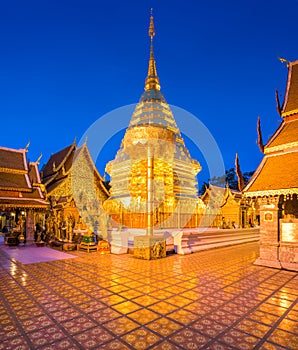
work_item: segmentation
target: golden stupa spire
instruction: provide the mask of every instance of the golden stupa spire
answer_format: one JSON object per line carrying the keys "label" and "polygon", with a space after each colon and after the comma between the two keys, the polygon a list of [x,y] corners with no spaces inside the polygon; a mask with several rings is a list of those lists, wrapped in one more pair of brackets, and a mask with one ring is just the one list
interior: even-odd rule
{"label": "golden stupa spire", "polygon": [[152,90],[152,89],[156,90],[160,90],[160,86],[159,79],[157,75],[156,65],[154,57],[153,42],[153,37],[155,36],[154,21],[152,11],[154,10],[151,8],[150,22],[149,31],[148,33],[150,38],[150,56],[148,70],[148,74],[146,78],[145,85],[145,90]]}

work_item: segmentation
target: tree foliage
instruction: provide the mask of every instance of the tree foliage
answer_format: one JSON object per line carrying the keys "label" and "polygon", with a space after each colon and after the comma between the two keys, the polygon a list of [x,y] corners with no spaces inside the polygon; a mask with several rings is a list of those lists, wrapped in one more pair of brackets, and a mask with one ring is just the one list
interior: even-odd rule
{"label": "tree foliage", "polygon": [[[238,181],[236,173],[234,168],[229,168],[231,169],[225,170],[225,175],[213,177],[214,178],[209,179],[209,183],[208,183],[204,181],[200,189],[199,194],[202,195],[205,191],[207,186],[208,187],[210,182],[210,184],[211,184],[216,186],[225,187],[227,183],[231,189],[236,190],[238,190]],[[247,184],[254,172],[255,171],[244,172],[243,175],[245,185]]]}

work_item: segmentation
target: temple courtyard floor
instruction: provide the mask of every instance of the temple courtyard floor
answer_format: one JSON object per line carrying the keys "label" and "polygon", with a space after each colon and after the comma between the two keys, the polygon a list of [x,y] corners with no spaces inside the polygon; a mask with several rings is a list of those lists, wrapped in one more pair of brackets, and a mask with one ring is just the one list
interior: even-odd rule
{"label": "temple courtyard floor", "polygon": [[[27,247],[14,248],[14,256],[7,251],[8,247],[0,246],[0,349],[224,349],[298,349],[298,273],[253,265],[259,251],[257,242],[200,252],[189,255],[170,255],[160,260],[139,260],[130,255],[101,255],[79,251],[71,252],[71,256],[61,256],[54,260],[50,256],[42,262],[34,262],[34,251],[32,261],[25,261],[20,258]],[[55,258],[56,250],[51,252]]]}

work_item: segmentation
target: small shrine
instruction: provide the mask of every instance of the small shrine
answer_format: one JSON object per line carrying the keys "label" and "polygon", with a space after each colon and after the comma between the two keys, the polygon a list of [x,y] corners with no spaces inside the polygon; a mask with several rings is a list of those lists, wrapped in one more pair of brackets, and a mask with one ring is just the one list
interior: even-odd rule
{"label": "small shrine", "polygon": [[298,271],[298,60],[291,62],[287,62],[288,72],[288,76],[283,105],[281,106],[277,97],[277,108],[282,118],[280,125],[264,147],[264,157],[256,171],[244,190],[244,194],[248,203],[257,202],[260,207],[260,257],[256,260],[256,264],[278,268],[283,268]]}
{"label": "small shrine", "polygon": [[15,149],[0,147],[0,229],[5,236],[5,242],[11,245],[16,245],[20,243],[29,243],[33,242],[35,225],[38,221],[44,218],[49,206],[45,198],[45,189],[42,183],[38,167],[39,163],[39,159],[35,162],[29,162],[27,158],[28,146],[24,149]]}
{"label": "small shrine", "polygon": [[75,140],[71,145],[52,155],[42,170],[42,179],[47,191],[47,198],[50,203],[51,209],[48,214],[46,220],[46,232],[53,232],[56,239],[66,241],[73,241],[74,236],[83,236],[81,245],[82,249],[89,251],[96,249],[94,242],[94,234],[100,235],[104,238],[107,238],[108,230],[108,218],[102,207],[102,203],[109,197],[109,193],[103,179],[100,175],[95,166],[88,149],[86,142],[80,147],[77,147]]}
{"label": "small shrine", "polygon": [[228,184],[224,187],[209,184],[201,198],[201,199],[206,206],[205,214],[201,223],[202,226],[207,227],[215,227],[223,229],[242,228],[246,228],[259,225],[259,211],[257,203],[252,202],[250,205],[243,200],[242,192],[230,188]]}

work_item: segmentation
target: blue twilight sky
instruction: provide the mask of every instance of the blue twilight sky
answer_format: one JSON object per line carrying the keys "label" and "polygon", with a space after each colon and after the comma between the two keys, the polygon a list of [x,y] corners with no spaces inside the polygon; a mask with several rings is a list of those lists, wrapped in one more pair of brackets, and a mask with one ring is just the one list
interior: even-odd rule
{"label": "blue twilight sky", "polygon": [[[50,155],[72,143],[75,137],[79,140],[87,129],[101,116],[117,108],[137,102],[143,90],[149,55],[149,40],[148,36],[149,10],[153,6],[156,32],[154,43],[157,66],[163,93],[168,103],[187,110],[203,122],[215,139],[222,153],[227,170],[234,166],[235,153],[238,151],[242,172],[254,170],[262,158],[257,146],[256,122],[260,114],[264,141],[273,134],[281,120],[275,109],[275,89],[278,88],[283,102],[288,68],[276,58],[280,56],[292,61],[298,59],[297,37],[298,31],[297,22],[298,0],[225,0],[202,1],[196,0],[140,0],[131,1],[67,0],[1,0],[0,5],[0,88],[1,146],[23,149],[30,139],[28,158],[35,161],[42,152],[41,165],[49,159]],[[100,173],[103,174],[106,161],[113,159],[121,138],[121,133],[117,139],[111,140],[97,162]],[[200,153],[189,144],[192,157],[197,158],[206,167]],[[199,177],[200,181],[207,180],[206,168]]]}

